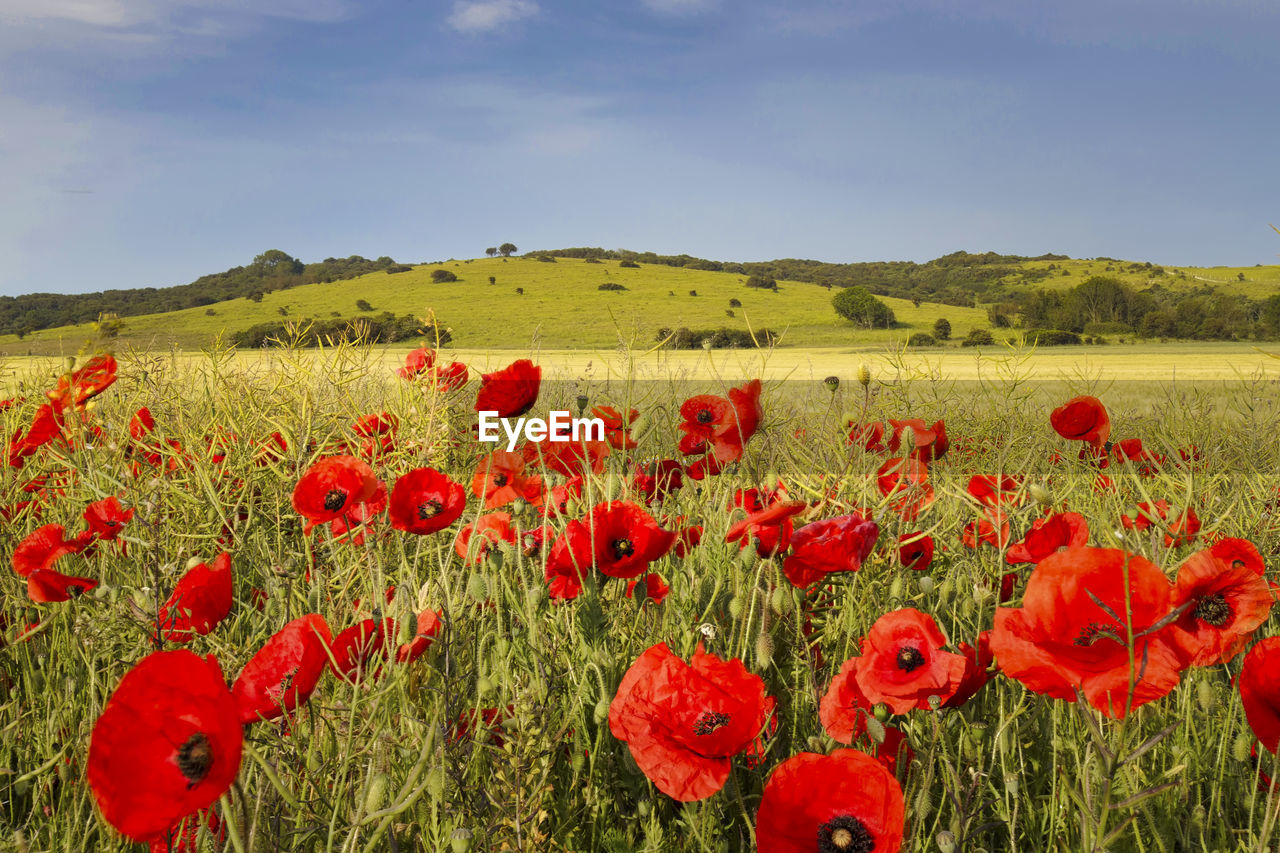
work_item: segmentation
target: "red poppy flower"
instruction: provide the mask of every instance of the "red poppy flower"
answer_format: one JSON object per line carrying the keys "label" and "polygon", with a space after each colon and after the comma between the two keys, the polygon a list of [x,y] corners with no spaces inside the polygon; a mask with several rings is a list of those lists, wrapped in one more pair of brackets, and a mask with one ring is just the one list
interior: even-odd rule
{"label": "red poppy flower", "polygon": [[967,487],[967,493],[985,507],[1014,506],[1020,505],[1025,499],[1025,494],[1020,491],[1022,487],[1022,478],[1008,475],[976,475],[971,478]]}
{"label": "red poppy flower", "polygon": [[415,622],[415,633],[412,639],[397,648],[396,657],[397,663],[405,664],[413,662],[427,650],[442,627],[442,622],[440,616],[436,611],[429,609],[424,609],[417,614]]}
{"label": "red poppy flower", "polygon": [[679,462],[669,459],[636,466],[632,483],[648,505],[681,488],[683,484],[683,468]]}
{"label": "red poppy flower", "polygon": [[539,465],[548,471],[559,473],[569,477],[581,476],[589,471],[598,475],[604,471],[604,461],[612,451],[607,441],[585,440],[579,441],[553,442],[548,441],[528,443],[523,448],[523,456],[526,463]]}
{"label": "red poppy flower", "polygon": [[881,465],[876,474],[878,490],[883,497],[890,499],[890,505],[906,521],[916,520],[919,514],[933,504],[935,497],[934,490],[928,482],[928,469],[924,463],[914,458],[891,458]]}
{"label": "red poppy flower", "polygon": [[748,672],[739,659],[724,661],[698,647],[689,665],[673,654],[663,642],[646,650],[626,672],[610,707],[609,722],[612,734],[627,744],[638,766],[660,791],[683,803],[704,799],[721,790],[729,774],[731,757],[745,751],[762,732],[774,703],[766,694],[763,679]]}
{"label": "red poppy flower", "polygon": [[[645,594],[646,598],[658,604],[662,603],[669,592],[669,587],[657,573],[649,572],[643,578]],[[640,583],[640,579],[632,579],[627,582],[626,597],[633,598],[636,586]]]}
{"label": "red poppy flower", "polygon": [[873,625],[863,643],[856,671],[857,685],[870,703],[885,703],[894,713],[905,713],[915,708],[929,710],[931,698],[945,702],[958,689],[967,669],[964,655],[943,651],[946,639],[931,617],[912,608],[905,608],[882,615]]}
{"label": "red poppy flower", "polygon": [[740,459],[745,444],[756,431],[763,414],[759,399],[762,386],[758,378],[739,388],[730,389],[728,399],[711,395],[700,395],[687,399],[682,405],[680,411],[683,421],[678,427],[685,433],[680,442],[680,451],[686,455],[697,455],[709,452],[721,464]]}
{"label": "red poppy flower", "polygon": [[[708,476],[715,476],[721,474],[725,464],[718,460],[713,453],[702,457],[685,467],[685,475],[695,481],[701,481]],[[701,452],[706,452],[704,447]]]}
{"label": "red poppy flower", "polygon": [[25,577],[38,570],[51,570],[61,557],[71,554],[79,554],[94,544],[94,535],[88,531],[79,534],[71,540],[64,539],[64,526],[57,524],[47,524],[36,529],[15,546],[11,560],[14,571],[20,576]]}
{"label": "red poppy flower", "polygon": [[803,588],[835,572],[858,571],[875,544],[879,531],[876,523],[860,513],[855,513],[814,522],[802,527],[792,535],[791,546],[792,550],[783,563],[784,574],[794,586]]}
{"label": "red poppy flower", "polygon": [[436,354],[434,350],[424,347],[413,350],[406,355],[404,366],[395,371],[400,378],[411,381],[434,365]]}
{"label": "red poppy flower", "polygon": [[1224,538],[1213,544],[1209,552],[1216,558],[1223,561],[1229,565],[1243,567],[1259,575],[1263,575],[1265,571],[1265,565],[1257,548],[1253,543],[1247,540],[1236,538]]}
{"label": "red poppy flower", "polygon": [[350,544],[357,547],[363,545],[367,534],[373,529],[375,519],[387,509],[388,501],[388,493],[384,483],[377,481],[373,496],[366,501],[352,504],[349,510],[329,522],[331,534],[336,542]]}
{"label": "red poppy flower", "polygon": [[889,451],[896,452],[902,445],[905,436],[909,431],[913,439],[909,457],[926,464],[942,458],[949,448],[949,441],[943,420],[939,420],[930,427],[921,419],[891,420],[892,431],[886,446]]}
{"label": "red poppy flower", "polygon": [[232,687],[241,722],[245,724],[279,717],[295,709],[309,698],[329,660],[327,648],[333,642],[330,630],[322,616],[310,614],[291,621],[280,631],[271,637],[247,663]]}
{"label": "red poppy flower", "polygon": [[1136,517],[1122,516],[1121,521],[1123,527],[1140,531],[1150,528],[1153,523],[1159,523],[1165,531],[1164,542],[1167,547],[1184,544],[1194,540],[1200,529],[1201,523],[1194,510],[1190,507],[1172,521],[1168,521],[1169,509],[1167,501],[1159,500],[1153,503],[1143,502],[1138,504]]}
{"label": "red poppy flower", "polygon": [[1117,462],[1122,463],[1133,463],[1139,467],[1139,473],[1145,475],[1151,475],[1166,461],[1164,457],[1146,450],[1141,439],[1137,438],[1131,438],[1115,442],[1111,447],[1111,452]]}
{"label": "red poppy flower", "polygon": [[615,409],[611,407],[600,406],[592,409],[593,416],[604,421],[605,429],[605,438],[614,449],[621,450],[635,449],[638,445],[630,436],[631,425],[639,418],[639,411],[635,409],[629,409],[626,418]]}
{"label": "red poppy flower", "polygon": [[1229,661],[1242,651],[1257,628],[1268,618],[1274,600],[1269,586],[1262,576],[1244,564],[1234,565],[1218,558],[1210,551],[1200,551],[1190,556],[1179,568],[1171,601],[1173,609],[1186,606],[1185,612],[1171,625],[1171,639],[1181,655],[1185,665],[1208,666]]}
{"label": "red poppy flower", "polygon": [[70,407],[81,409],[87,401],[102,393],[116,381],[118,367],[115,357],[108,353],[95,356],[79,369],[71,373],[61,376],[55,389],[47,392],[47,396],[58,412]]}
{"label": "red poppy flower", "polygon": [[288,449],[288,442],[279,431],[275,431],[269,437],[258,443],[253,457],[255,465],[261,467],[268,465],[283,458]]}
{"label": "red poppy flower", "polygon": [[673,550],[677,557],[684,559],[700,545],[704,530],[702,525],[682,527]]}
{"label": "red poppy flower", "polygon": [[774,556],[786,550],[789,546],[793,530],[792,517],[808,509],[808,504],[803,501],[779,500],[755,511],[730,527],[726,534],[726,542],[740,542],[740,548],[745,548],[753,539],[756,544],[757,554],[763,558]]}
{"label": "red poppy flower", "polygon": [[365,619],[339,632],[332,641],[330,667],[335,676],[349,683],[354,683],[372,672],[374,658],[387,655],[387,637],[395,635],[397,629],[395,621],[388,619]]}
{"label": "red poppy flower", "polygon": [[773,771],[765,787],[757,816],[756,837],[758,853],[811,853],[815,851],[874,851],[878,853],[898,853],[903,841],[905,807],[901,785],[881,762],[857,750],[837,749],[830,754],[800,753],[786,760]]}
{"label": "red poppy flower", "polygon": [[990,508],[983,511],[983,517],[975,521],[969,522],[964,526],[962,533],[962,544],[968,548],[975,549],[984,543],[1001,550],[1008,544],[1010,537],[1010,530],[1008,521],[1004,511],[998,508]]}
{"label": "red poppy flower", "polygon": [[1088,542],[1089,531],[1085,519],[1077,513],[1061,513],[1036,519],[1023,539],[1012,544],[1005,555],[1006,562],[1012,565],[1020,563],[1037,563],[1060,550],[1085,546]]}
{"label": "red poppy flower", "polygon": [[1268,637],[1255,644],[1245,656],[1237,682],[1246,718],[1254,734],[1264,747],[1274,754],[1280,741],[1280,637]]}
{"label": "red poppy flower", "polygon": [[10,467],[20,468],[25,464],[25,459],[33,455],[41,448],[63,435],[64,424],[60,414],[51,404],[44,404],[38,408],[30,426],[25,433],[20,428],[14,435],[9,444],[7,458]]}
{"label": "red poppy flower", "polygon": [[352,512],[357,505],[370,500],[375,496],[379,483],[368,463],[351,456],[340,455],[322,458],[313,463],[299,480],[293,492],[292,501],[294,509],[308,520],[304,531],[309,534],[314,525],[330,522]]}
{"label": "red poppy flower", "polygon": [[398,427],[398,417],[385,411],[361,416],[353,426],[353,432],[364,440],[360,444],[361,455],[367,459],[375,459],[393,450],[395,445],[395,433]]}
{"label": "red poppy flower", "polygon": [[36,569],[27,576],[28,595],[34,603],[47,603],[67,601],[98,586],[98,581],[89,578],[64,575],[52,569]]}
{"label": "red poppy flower", "polygon": [[592,536],[590,528],[580,520],[570,520],[564,531],[555,541],[549,553],[545,568],[545,577],[548,584],[549,596],[553,599],[574,599],[581,593],[583,580],[592,568]]}
{"label": "red poppy flower", "polygon": [[[1165,696],[1179,681],[1180,661],[1170,642],[1168,629],[1138,637],[1170,612],[1170,586],[1160,569],[1145,559],[1120,550],[1084,547],[1057,552],[1042,560],[1033,571],[1024,592],[1022,609],[997,608],[991,646],[1001,670],[1034,692],[1073,701],[1079,688],[1091,704],[1107,716],[1124,717],[1129,709]],[[1116,615],[1130,613],[1128,625]],[[1134,637],[1132,652],[1126,640],[1131,633]],[[1131,677],[1135,685],[1130,696]]]}
{"label": "red poppy flower", "polygon": [[921,532],[915,533],[902,534],[899,538],[898,558],[903,567],[915,571],[923,571],[929,569],[935,550],[935,543],[932,537]]}
{"label": "red poppy flower", "polygon": [[527,359],[521,359],[496,372],[482,375],[482,383],[475,405],[476,412],[494,411],[499,418],[517,417],[526,413],[534,406],[539,393],[542,370]]}
{"label": "red poppy flower", "polygon": [[177,584],[168,600],[159,609],[157,622],[158,636],[165,640],[180,643],[189,642],[195,634],[208,635],[229,613],[232,605],[233,591],[230,554],[224,552],[218,555],[211,565],[201,563],[188,570]]}
{"label": "red poppy flower", "polygon": [[[506,542],[514,545],[516,541],[516,533],[511,524],[511,515],[504,512],[494,512],[481,516],[474,522],[465,526],[459,531],[455,544],[455,552],[466,562],[473,565],[481,561],[491,546],[501,542]],[[476,541],[472,544],[473,537]]]}
{"label": "red poppy flower", "polygon": [[492,509],[522,499],[536,506],[541,505],[543,498],[543,483],[541,477],[525,475],[526,463],[524,456],[519,453],[497,450],[479,460],[471,484],[472,494],[484,499],[484,509]]}
{"label": "red poppy flower", "polygon": [[90,532],[100,540],[113,541],[117,539],[123,528],[135,515],[135,508],[124,509],[117,497],[113,496],[89,504],[84,513],[83,517]]}
{"label": "red poppy flower", "polygon": [[462,387],[467,383],[469,376],[468,367],[464,364],[456,361],[443,366],[436,365],[430,372],[434,386],[442,393],[448,393]]}
{"label": "red poppy flower", "polygon": [[390,525],[395,529],[418,535],[425,535],[439,531],[453,524],[462,514],[466,507],[466,494],[463,486],[434,469],[425,467],[411,470],[397,479],[390,494]]}
{"label": "red poppy flower", "polygon": [[1050,414],[1050,422],[1054,430],[1063,438],[1085,442],[1095,445],[1102,445],[1110,435],[1110,421],[1106,408],[1098,398],[1090,396],[1078,396],[1068,401]]}
{"label": "red poppy flower", "polygon": [[990,631],[982,631],[979,636],[977,649],[965,643],[959,643],[958,647],[965,658],[965,671],[960,683],[955,692],[943,703],[941,707],[953,708],[960,707],[976,695],[991,677],[989,671],[994,659],[990,646]]}
{"label": "red poppy flower", "polygon": [[148,841],[162,838],[185,817],[213,804],[231,785],[239,773],[243,736],[237,708],[214,658],[203,659],[186,650],[152,653],[137,664],[121,681],[94,726],[89,746],[87,776],[95,801],[105,820],[134,841]]}
{"label": "red poppy flower", "polygon": [[595,562],[602,573],[609,576],[630,579],[644,573],[652,562],[667,554],[674,544],[677,534],[661,528],[645,510],[633,502],[615,501],[593,507],[588,525],[591,529]]}
{"label": "red poppy flower", "polygon": [[884,449],[883,439],[885,434],[885,427],[883,423],[875,423],[859,424],[851,422],[847,424],[850,429],[846,443],[851,446],[862,446],[867,452],[876,452]]}
{"label": "red poppy flower", "polygon": [[864,694],[857,681],[857,671],[860,658],[854,657],[846,661],[831,682],[820,701],[819,716],[821,724],[828,735],[838,742],[849,745],[866,731],[866,720],[875,705]]}

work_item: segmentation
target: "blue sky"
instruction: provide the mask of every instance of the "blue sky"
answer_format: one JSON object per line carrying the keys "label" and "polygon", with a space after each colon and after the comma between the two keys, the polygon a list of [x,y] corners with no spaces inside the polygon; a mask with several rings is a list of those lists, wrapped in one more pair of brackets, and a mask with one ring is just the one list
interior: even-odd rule
{"label": "blue sky", "polygon": [[1177,265],[1274,263],[1280,251],[1280,126],[1280,4],[1267,0],[832,0],[456,0],[1,0],[0,16],[0,294],[172,285],[244,262],[272,247],[309,261],[353,254],[415,262],[476,255],[505,240],[525,249],[599,245],[724,259],[925,260],[958,249],[1121,257]]}

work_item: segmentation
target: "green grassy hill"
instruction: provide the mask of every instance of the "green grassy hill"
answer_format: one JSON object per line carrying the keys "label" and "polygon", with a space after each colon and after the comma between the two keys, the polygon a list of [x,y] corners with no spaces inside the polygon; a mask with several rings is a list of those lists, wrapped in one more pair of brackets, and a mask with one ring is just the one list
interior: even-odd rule
{"label": "green grassy hill", "polygon": [[[765,327],[783,335],[782,346],[832,347],[880,345],[903,341],[915,332],[931,332],[938,317],[950,320],[953,340],[962,339],[971,328],[990,326],[985,309],[881,297],[895,312],[899,325],[892,330],[862,330],[836,316],[830,301],[837,291],[814,283],[780,280],[778,292],[745,287],[746,274],[646,263],[628,269],[613,258],[596,263],[561,256],[554,264],[528,256],[454,261],[416,266],[406,273],[375,272],[335,282],[310,284],[268,292],[258,301],[240,298],[193,308],[124,318],[119,344],[148,349],[197,349],[217,338],[266,323],[374,316],[356,306],[361,299],[376,313],[432,317],[451,332],[454,347],[527,349],[531,343],[558,349],[615,347],[621,342],[640,349],[652,345],[660,328],[758,330]],[[1157,285],[1173,293],[1209,288],[1258,300],[1280,292],[1280,266],[1212,268],[1168,267],[1110,259],[1082,260],[1024,260],[992,285],[990,299],[1039,289],[1066,290],[1095,275],[1114,276],[1140,290]],[[74,353],[95,331],[90,323],[42,330],[25,336],[0,335],[0,355]],[[443,267],[458,276],[457,282],[433,283],[430,273]],[[626,287],[624,291],[602,291],[598,287],[608,281]]]}
{"label": "green grassy hill", "polygon": [[[955,338],[962,338],[972,327],[988,325],[985,310],[887,299],[901,325],[891,330],[864,331],[837,316],[830,302],[836,290],[809,283],[780,281],[778,292],[745,287],[746,275],[647,264],[623,269],[616,260],[594,263],[562,258],[553,264],[521,257],[447,262],[392,274],[378,272],[343,281],[313,284],[267,293],[260,302],[238,299],[178,311],[124,318],[120,341],[142,348],[198,348],[216,337],[270,321],[368,317],[356,307],[357,300],[365,300],[374,310],[425,317],[432,313],[452,334],[454,347],[527,349],[533,340],[548,348],[612,348],[622,340],[644,348],[654,343],[659,328],[718,329],[769,329],[783,334],[782,345],[803,346],[871,345],[906,339],[913,331],[931,332],[937,318],[948,318]],[[10,354],[74,352],[94,332],[90,324],[38,331],[20,341],[13,335],[0,336],[0,351]],[[431,272],[442,267],[459,276],[457,282],[433,283]],[[624,286],[626,291],[601,291],[598,286],[609,281]],[[730,307],[730,299],[741,301],[741,307]]]}

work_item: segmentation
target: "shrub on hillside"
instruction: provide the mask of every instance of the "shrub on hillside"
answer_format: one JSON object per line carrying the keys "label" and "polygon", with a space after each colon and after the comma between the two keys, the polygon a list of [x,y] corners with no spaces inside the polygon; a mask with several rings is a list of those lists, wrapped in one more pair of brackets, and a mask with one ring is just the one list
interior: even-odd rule
{"label": "shrub on hillside", "polygon": [[753,288],[775,290],[777,289],[777,280],[769,276],[751,275],[745,282],[745,287]]}
{"label": "shrub on hillside", "polygon": [[961,345],[966,347],[979,346],[987,346],[994,345],[995,341],[989,329],[981,328],[976,328],[971,330]]}
{"label": "shrub on hillside", "polygon": [[439,268],[432,271],[431,278],[433,282],[438,283],[456,282],[458,279],[454,272],[441,268]]}
{"label": "shrub on hillside", "polygon": [[937,341],[932,335],[922,332],[918,332],[910,335],[907,342],[908,347],[927,347],[936,345]]}
{"label": "shrub on hillside", "polygon": [[1025,336],[1026,343],[1041,346],[1074,345],[1078,345],[1082,343],[1080,335],[1069,331],[1046,329],[1035,329],[1026,331]]}
{"label": "shrub on hillside", "polygon": [[619,263],[619,268],[639,268],[639,264],[633,261],[629,260],[624,260]]}
{"label": "shrub on hillside", "polygon": [[344,341],[370,343],[395,343],[424,335],[434,343],[437,333],[441,344],[451,342],[451,335],[447,329],[428,326],[424,328],[418,319],[410,315],[396,316],[388,311],[377,316],[353,319],[314,320],[292,323],[283,321],[259,324],[233,334],[230,341],[236,346],[243,348],[258,348],[280,346],[292,343],[306,348]]}
{"label": "shrub on hillside", "polygon": [[698,349],[707,346],[714,349],[731,348],[753,348],[773,345],[780,337],[769,329],[757,329],[754,338],[749,331],[722,328],[714,330],[698,330],[661,328],[654,339],[671,349]]}
{"label": "shrub on hillside", "polygon": [[839,315],[864,328],[887,328],[893,325],[896,321],[893,311],[864,288],[857,286],[843,288],[832,300],[834,308]]}
{"label": "shrub on hillside", "polygon": [[598,290],[605,291],[626,291],[628,288],[620,284],[613,282],[604,282],[598,286]]}

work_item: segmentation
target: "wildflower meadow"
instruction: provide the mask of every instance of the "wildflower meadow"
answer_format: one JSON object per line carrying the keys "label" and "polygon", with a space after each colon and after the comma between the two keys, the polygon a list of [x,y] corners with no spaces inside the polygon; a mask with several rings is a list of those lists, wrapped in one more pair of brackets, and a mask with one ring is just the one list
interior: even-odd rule
{"label": "wildflower meadow", "polygon": [[[189,361],[95,347],[64,363],[27,367],[1,401],[0,555],[8,567],[0,593],[0,848],[24,851],[745,851],[1269,851],[1279,846],[1280,636],[1273,619],[1280,526],[1280,395],[1265,374],[1216,383],[1104,383],[1084,375],[1034,383],[995,356],[987,379],[964,382],[883,364],[817,382],[728,375],[545,377],[535,351],[486,372],[428,346],[403,352],[403,367],[387,370],[369,345],[346,343],[313,351],[282,349],[260,370],[217,348]],[[545,438],[482,440],[480,419],[543,418]],[[597,425],[571,437],[557,431],[554,412]]]}

